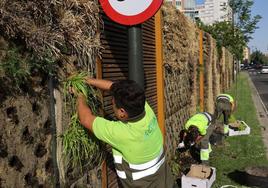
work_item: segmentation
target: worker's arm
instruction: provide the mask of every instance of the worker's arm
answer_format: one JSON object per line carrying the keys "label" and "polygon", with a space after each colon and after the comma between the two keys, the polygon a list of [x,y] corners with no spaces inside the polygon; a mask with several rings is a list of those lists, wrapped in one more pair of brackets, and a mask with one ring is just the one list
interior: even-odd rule
{"label": "worker's arm", "polygon": [[113,147],[116,148],[120,148],[121,138],[124,138],[123,137],[118,130],[116,125],[121,122],[114,121],[110,121],[103,118],[94,116],[91,110],[88,106],[86,102],[86,98],[82,95],[80,93],[77,98],[77,109],[80,122],[83,126],[89,130],[99,139],[109,144]]}
{"label": "worker's arm", "polygon": [[199,144],[197,143],[200,143],[202,141],[203,137],[204,136],[200,135],[196,138],[195,143]]}
{"label": "worker's arm", "polygon": [[92,132],[93,132],[93,128],[92,128],[94,120],[95,120],[96,116],[93,115],[92,111],[88,106],[86,102],[86,99],[84,95],[78,95],[77,100],[77,109],[80,122],[84,127],[88,129]]}
{"label": "worker's arm", "polygon": [[237,101],[232,101],[234,102],[230,104],[232,104],[232,112],[236,111],[237,107]]}
{"label": "worker's arm", "polygon": [[113,82],[109,80],[97,79],[90,78],[86,78],[86,83],[92,86],[94,86],[102,90],[106,90],[106,91],[110,90],[111,86],[112,86]]}

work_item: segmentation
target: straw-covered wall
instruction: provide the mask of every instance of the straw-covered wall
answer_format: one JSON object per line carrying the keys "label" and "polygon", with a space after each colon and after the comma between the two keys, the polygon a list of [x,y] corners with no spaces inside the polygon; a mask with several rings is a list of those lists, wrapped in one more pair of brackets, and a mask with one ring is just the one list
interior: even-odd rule
{"label": "straw-covered wall", "polygon": [[[67,167],[61,155],[62,151],[61,135],[68,126],[70,118],[68,108],[64,108],[63,94],[61,83],[68,76],[74,72],[84,70],[91,72],[95,77],[95,64],[102,48],[99,33],[99,23],[103,23],[99,18],[99,8],[97,0],[81,1],[77,0],[35,1],[1,0],[0,5],[0,58],[1,65],[0,74],[0,163],[0,187],[52,187],[52,182],[54,175],[51,154],[52,140],[51,117],[49,110],[50,100],[48,85],[48,79],[52,72],[57,80],[57,89],[53,91],[57,108],[56,109],[58,163],[61,185],[68,187],[101,187],[101,171],[99,166],[82,174]],[[162,6],[163,32],[164,75],[165,91],[165,120],[167,153],[170,160],[174,157],[180,130],[190,116],[200,109],[199,91],[202,86],[199,81],[200,69],[204,69],[205,83],[204,81],[205,110],[213,111],[213,101],[216,95],[230,86],[233,78],[232,56],[225,48],[220,58],[217,53],[215,40],[205,33],[203,41],[204,66],[200,68],[199,61],[200,48],[199,39],[199,29],[181,13],[171,6],[166,4]],[[146,67],[152,67],[155,60],[149,58],[151,65]],[[119,73],[123,73],[123,69],[119,69]],[[117,60],[111,59],[112,63]],[[152,36],[147,31],[147,35]]]}
{"label": "straw-covered wall", "polygon": [[[178,143],[179,133],[188,118],[195,113],[200,111],[200,88],[204,87],[204,110],[213,113],[214,111],[214,101],[216,96],[230,86],[232,82],[232,56],[227,50],[223,48],[223,56],[219,57],[216,45],[216,41],[207,33],[203,33],[203,45],[201,46],[199,31],[195,24],[178,11],[171,5],[166,3],[162,8],[163,20],[163,42],[165,77],[164,75],[165,85],[165,117],[166,139],[166,146],[169,159],[174,159],[175,151]],[[203,65],[199,65],[200,55],[200,49],[203,49]],[[204,75],[204,83],[200,85],[200,80],[199,78],[203,71]]]}
{"label": "straw-covered wall", "polygon": [[165,112],[166,134],[166,142],[168,153],[171,157],[174,153],[178,141],[179,135],[178,135],[181,128],[191,114],[195,111],[197,91],[196,88],[197,81],[196,83],[197,74],[196,70],[198,61],[198,53],[199,49],[198,42],[198,31],[195,25],[187,20],[187,18],[181,13],[174,9],[171,5],[166,4],[162,7],[164,24],[163,27],[163,35],[164,39],[163,43],[164,59],[165,100],[166,108]]}
{"label": "straw-covered wall", "polygon": [[97,0],[82,1],[78,0],[45,0],[41,1],[31,0],[27,1],[11,0],[1,0],[0,5],[0,73],[0,149],[0,187],[51,187],[55,178],[52,159],[52,133],[51,116],[49,109],[50,101],[48,82],[49,74],[54,74],[56,90],[54,90],[56,105],[58,158],[57,158],[60,176],[61,186],[67,186],[98,187],[100,180],[96,172],[82,174],[67,167],[62,154],[62,143],[61,134],[69,127],[70,117],[68,113],[69,105],[64,109],[62,82],[71,74],[77,71],[89,71],[93,76],[95,71],[95,63],[101,49],[99,31],[99,8]]}

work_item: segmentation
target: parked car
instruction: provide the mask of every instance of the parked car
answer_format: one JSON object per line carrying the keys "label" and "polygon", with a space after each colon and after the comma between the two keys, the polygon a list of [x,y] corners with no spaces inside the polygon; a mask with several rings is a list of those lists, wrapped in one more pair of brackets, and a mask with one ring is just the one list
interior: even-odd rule
{"label": "parked car", "polygon": [[245,64],[240,64],[240,70],[243,70],[245,66]]}
{"label": "parked car", "polygon": [[258,63],[253,66],[256,70],[257,69],[261,70],[263,66],[262,64],[258,64]]}
{"label": "parked car", "polygon": [[264,74],[268,73],[268,66],[263,66],[260,72],[260,73]]}

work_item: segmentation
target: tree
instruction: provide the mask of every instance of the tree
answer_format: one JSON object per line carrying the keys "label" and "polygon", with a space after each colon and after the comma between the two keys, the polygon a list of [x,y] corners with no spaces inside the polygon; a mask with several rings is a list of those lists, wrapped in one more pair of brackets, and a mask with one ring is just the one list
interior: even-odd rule
{"label": "tree", "polygon": [[[217,22],[211,25],[205,25],[199,21],[198,24],[200,28],[209,33],[216,39],[219,51],[221,54],[221,47],[223,46],[229,49],[234,55],[237,60],[242,60],[243,56],[243,50],[246,45],[252,37],[251,36],[257,28],[257,24],[260,20],[262,16],[258,15],[252,17],[251,12],[251,8],[253,4],[253,0],[229,0],[229,5],[232,10],[232,17],[233,17],[232,21],[227,21]],[[227,7],[223,8],[227,10]]]}
{"label": "tree", "polygon": [[248,43],[251,38],[252,40],[252,37],[251,36],[258,27],[257,28],[257,23],[260,21],[261,17],[260,15],[255,15],[253,18],[251,14],[251,9],[254,3],[253,0],[229,0],[229,6],[231,7],[233,15],[233,21],[234,27],[239,28],[242,33],[244,37],[245,42]]}
{"label": "tree", "polygon": [[[227,21],[223,21],[221,22],[217,22],[211,25],[207,25],[201,24],[199,22],[199,27],[205,31],[211,34],[214,39],[216,39],[217,43],[218,52],[221,57],[222,50],[221,49],[223,46],[227,48],[234,55],[236,59],[242,59],[243,57],[243,49],[246,45],[243,34],[239,28],[234,28],[232,22]],[[234,34],[235,31],[235,36]]]}
{"label": "tree", "polygon": [[231,45],[230,44],[232,53],[233,52],[237,60],[242,60],[243,56],[243,49],[252,37],[251,36],[258,27],[257,28],[257,23],[260,21],[261,17],[260,15],[255,15],[257,16],[252,17],[251,13],[251,9],[254,3],[253,0],[229,0],[229,6],[231,7],[232,13],[233,35],[233,39],[234,39]]}
{"label": "tree", "polygon": [[257,50],[255,51],[251,54],[250,60],[251,58],[251,62],[253,62],[253,64],[263,64],[267,65],[268,63],[268,57],[264,55],[261,51]]}

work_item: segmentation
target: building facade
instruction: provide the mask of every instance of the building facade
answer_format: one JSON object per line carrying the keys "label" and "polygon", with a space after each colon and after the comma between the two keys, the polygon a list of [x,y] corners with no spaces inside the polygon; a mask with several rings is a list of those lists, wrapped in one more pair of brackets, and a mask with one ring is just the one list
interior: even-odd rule
{"label": "building facade", "polygon": [[197,17],[196,4],[196,0],[165,0],[168,2],[173,4],[176,8],[177,9],[181,11],[185,15],[189,18],[193,20],[195,20],[196,15]]}
{"label": "building facade", "polygon": [[197,16],[204,24],[209,25],[210,25],[216,22],[227,21],[232,21],[232,12],[230,7],[228,4],[228,0],[205,0],[204,4],[196,6],[196,9],[198,13],[198,16]]}
{"label": "building facade", "polygon": [[243,62],[247,64],[248,63],[250,62],[250,48],[249,47],[245,47],[243,50]]}
{"label": "building facade", "polygon": [[197,16],[196,5],[196,0],[182,0],[182,12],[189,18],[193,20],[195,20],[196,16]]}
{"label": "building facade", "polygon": [[171,3],[174,7],[175,5],[176,9],[180,10],[181,12],[182,8],[182,0],[166,0],[166,2]]}

